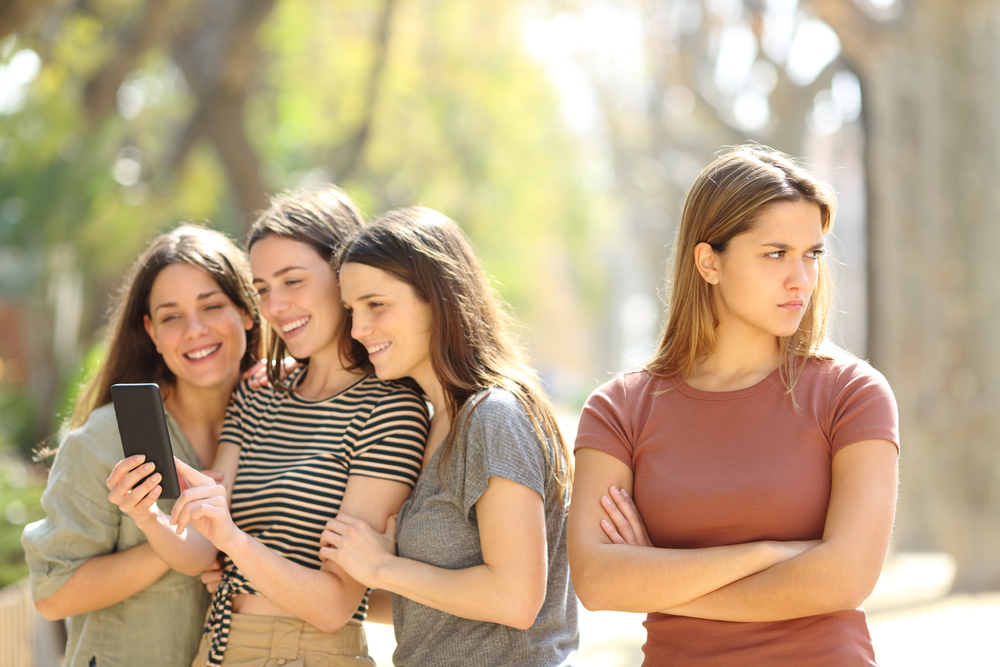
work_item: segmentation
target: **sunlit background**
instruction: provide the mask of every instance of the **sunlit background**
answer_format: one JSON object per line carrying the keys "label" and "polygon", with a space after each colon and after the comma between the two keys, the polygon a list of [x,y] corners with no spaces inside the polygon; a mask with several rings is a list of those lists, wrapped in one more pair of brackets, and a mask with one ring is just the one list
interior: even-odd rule
{"label": "sunlit background", "polygon": [[894,550],[929,554],[929,568],[910,577],[932,591],[887,606],[924,602],[954,589],[969,593],[1000,590],[1000,320],[1000,266],[992,256],[1000,243],[1000,4],[992,0],[306,0],[0,0],[0,586],[13,585],[27,575],[18,539],[24,524],[38,518],[47,462],[31,463],[33,452],[56,441],[79,387],[97,362],[109,302],[125,269],[153,235],[182,221],[203,222],[242,241],[249,221],[273,193],[333,182],[347,190],[369,216],[417,203],[439,209],[462,224],[520,322],[522,341],[569,425],[594,387],[649,357],[663,318],[668,254],[685,189],[721,147],[751,140],[785,151],[836,188],[839,209],[830,247],[837,289],[830,336],[886,374],[900,402],[902,487]]}

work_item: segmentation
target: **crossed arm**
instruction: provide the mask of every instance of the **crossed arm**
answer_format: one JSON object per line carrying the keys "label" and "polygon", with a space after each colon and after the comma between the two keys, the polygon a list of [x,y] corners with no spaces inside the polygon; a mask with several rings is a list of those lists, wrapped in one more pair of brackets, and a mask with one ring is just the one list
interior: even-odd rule
{"label": "crossed arm", "polygon": [[[663,611],[671,614],[730,621],[766,621],[787,619],[857,607],[874,587],[889,543],[895,507],[897,476],[897,453],[894,444],[883,440],[869,440],[848,445],[833,458],[831,496],[823,538],[818,542],[760,542],[702,549],[650,549],[640,519],[631,502],[606,491],[612,486],[632,492],[632,474],[628,466],[609,455],[594,449],[577,450],[576,486],[569,521],[569,548],[573,583],[581,600],[589,609],[614,609],[639,612]],[[602,529],[601,521],[610,518],[615,522]]]}

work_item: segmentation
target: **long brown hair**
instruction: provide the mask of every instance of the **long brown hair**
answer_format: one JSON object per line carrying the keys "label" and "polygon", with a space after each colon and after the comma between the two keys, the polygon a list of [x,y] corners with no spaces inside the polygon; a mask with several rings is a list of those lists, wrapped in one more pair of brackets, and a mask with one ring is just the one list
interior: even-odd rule
{"label": "long brown hair", "polygon": [[[686,196],[672,254],[672,279],[669,284],[669,318],[654,356],[645,367],[656,375],[688,377],[697,363],[713,352],[718,321],[711,285],[700,276],[695,263],[694,250],[699,243],[708,243],[716,253],[725,253],[731,239],[752,229],[764,207],[779,202],[810,201],[820,208],[823,235],[832,229],[835,211],[835,196],[830,186],[819,181],[784,154],[764,146],[749,144],[730,148],[721,154],[699,174]],[[802,372],[804,358],[826,356],[821,350],[825,337],[831,290],[828,267],[820,255],[817,281],[797,331],[792,336],[779,338],[781,378],[790,394]]]}
{"label": "long brown hair", "polygon": [[[333,185],[315,191],[298,193],[288,192],[272,198],[270,207],[261,213],[251,228],[247,243],[248,253],[258,241],[272,235],[297,241],[309,246],[333,268],[331,261],[347,240],[362,229],[363,217],[360,211],[345,193]],[[283,369],[281,365],[287,350],[284,340],[266,324],[267,372],[270,383],[274,388],[285,391],[289,390],[281,376]],[[345,317],[337,334],[342,353],[351,368],[372,372],[365,347],[351,338],[349,320]]]}
{"label": "long brown hair", "polygon": [[[526,362],[512,332],[513,322],[486,276],[470,245],[457,225],[441,213],[420,207],[389,212],[380,217],[346,245],[339,258],[338,266],[348,263],[364,264],[387,272],[411,286],[419,298],[430,306],[432,317],[430,352],[433,368],[444,389],[450,414],[457,419],[466,402],[478,392],[496,387],[506,390],[516,397],[527,413],[546,452],[550,473],[555,476],[561,496],[567,500],[572,482],[572,461],[568,447],[556,421],[553,408],[541,388],[536,375]],[[439,473],[445,469],[476,405],[472,405],[445,443],[439,463]]]}
{"label": "long brown hair", "polygon": [[111,386],[120,383],[154,382],[163,386],[173,384],[176,378],[157,351],[144,326],[144,316],[149,315],[149,298],[155,279],[165,267],[176,264],[187,264],[203,271],[214,280],[225,295],[241,310],[251,316],[254,325],[247,333],[247,346],[239,369],[246,371],[259,358],[261,333],[257,312],[256,293],[252,287],[250,269],[245,255],[232,241],[219,232],[193,225],[183,225],[154,239],[128,272],[114,304],[108,327],[105,356],[96,375],[83,389],[76,403],[70,423],[70,428],[77,428],[85,422],[93,410],[111,402]]}

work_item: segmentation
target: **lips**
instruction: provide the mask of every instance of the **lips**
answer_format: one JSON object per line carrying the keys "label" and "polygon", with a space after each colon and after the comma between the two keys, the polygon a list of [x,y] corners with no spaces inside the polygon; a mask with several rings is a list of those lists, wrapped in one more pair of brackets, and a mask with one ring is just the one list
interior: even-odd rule
{"label": "lips", "polygon": [[183,354],[186,358],[193,361],[197,361],[201,360],[217,351],[221,346],[221,344],[216,344],[197,349]]}
{"label": "lips", "polygon": [[309,322],[311,318],[310,316],[303,316],[293,320],[278,324],[281,332],[287,334],[299,329]]}
{"label": "lips", "polygon": [[370,358],[376,355],[389,347],[392,344],[389,342],[384,342],[369,346],[365,346]]}
{"label": "lips", "polygon": [[792,312],[797,312],[801,311],[804,306],[804,302],[799,299],[794,299],[779,305],[779,307],[783,308]]}

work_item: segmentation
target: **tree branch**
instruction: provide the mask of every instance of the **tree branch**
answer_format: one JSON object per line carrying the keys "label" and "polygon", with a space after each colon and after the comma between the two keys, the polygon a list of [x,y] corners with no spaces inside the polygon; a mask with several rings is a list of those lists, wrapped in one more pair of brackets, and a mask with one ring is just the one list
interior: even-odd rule
{"label": "tree branch", "polygon": [[347,157],[343,165],[338,171],[339,178],[343,178],[355,170],[368,140],[376,109],[388,55],[391,25],[397,0],[386,0],[379,18],[375,37],[376,52],[366,91],[365,104],[361,124],[355,134],[347,143]]}

